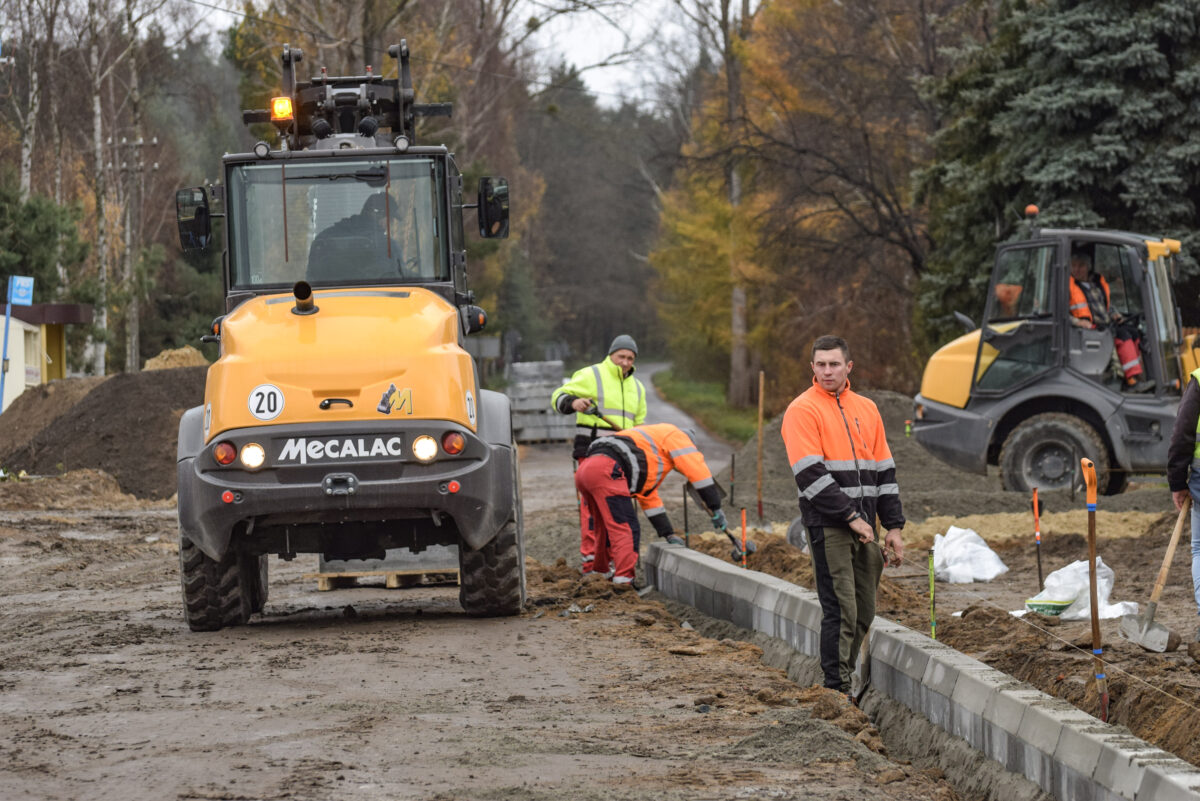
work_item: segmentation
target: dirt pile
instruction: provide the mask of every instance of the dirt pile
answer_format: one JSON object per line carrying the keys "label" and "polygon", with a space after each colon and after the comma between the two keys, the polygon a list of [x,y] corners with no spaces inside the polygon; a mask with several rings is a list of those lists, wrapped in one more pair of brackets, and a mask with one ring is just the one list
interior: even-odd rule
{"label": "dirt pile", "polygon": [[[165,499],[175,494],[175,470],[178,421],[184,410],[203,403],[206,370],[202,366],[115,375],[97,383],[94,379],[74,379],[56,383],[64,386],[48,393],[38,393],[19,409],[16,403],[3,415],[5,423],[35,432],[13,448],[8,440],[0,441],[0,464],[13,471],[25,470],[32,475],[56,475],[78,469],[102,470],[116,479],[122,491],[143,499]],[[74,381],[93,382],[82,387],[66,387]]]}
{"label": "dirt pile", "polygon": [[[1019,513],[1028,516],[1031,502],[1024,494],[1004,491],[994,467],[984,476],[965,473],[940,461],[905,433],[905,421],[912,417],[912,398],[898,393],[879,390],[867,390],[862,393],[876,403],[884,423],[890,448],[896,463],[897,479],[906,518],[913,523],[937,516],[955,517],[965,514]],[[782,413],[763,425],[763,498],[764,520],[790,520],[798,515],[797,490],[781,435]],[[733,502],[726,504],[733,508],[744,506],[755,516],[757,511],[757,438],[751,438],[734,456],[732,478],[728,469],[717,476],[723,487],[732,488]],[[1100,498],[1099,508],[1114,511],[1135,511],[1159,513],[1170,508],[1170,497],[1164,486],[1156,484],[1131,486],[1130,490],[1117,496]],[[1085,503],[1081,494],[1071,499],[1069,492],[1041,493],[1047,513],[1083,508]]]}
{"label": "dirt pile", "polygon": [[13,479],[0,482],[0,510],[7,511],[98,509],[115,510],[141,508],[145,505],[134,497],[123,492],[116,480],[106,473],[98,470],[85,469],[72,471],[61,476],[49,476],[17,480]]}
{"label": "dirt pile", "polygon": [[205,356],[198,350],[190,346],[184,346],[177,349],[163,351],[147,361],[142,369],[148,371],[200,366],[207,367],[209,363]]}
{"label": "dirt pile", "polygon": [[0,416],[0,466],[8,467],[7,456],[25,447],[36,434],[67,412],[77,403],[108,377],[87,377],[52,381],[49,383],[27,388]]}

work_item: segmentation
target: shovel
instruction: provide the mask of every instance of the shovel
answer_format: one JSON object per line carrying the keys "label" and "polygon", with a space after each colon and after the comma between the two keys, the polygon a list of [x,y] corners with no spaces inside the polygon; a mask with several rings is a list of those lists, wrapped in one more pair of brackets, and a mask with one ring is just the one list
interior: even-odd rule
{"label": "shovel", "polygon": [[1159,652],[1173,651],[1179,646],[1181,639],[1177,633],[1154,621],[1158,601],[1162,593],[1177,544],[1191,509],[1191,499],[1189,495],[1180,511],[1165,554],[1164,560],[1159,572],[1144,615],[1125,615],[1120,622],[1119,632],[1121,636],[1148,651]]}

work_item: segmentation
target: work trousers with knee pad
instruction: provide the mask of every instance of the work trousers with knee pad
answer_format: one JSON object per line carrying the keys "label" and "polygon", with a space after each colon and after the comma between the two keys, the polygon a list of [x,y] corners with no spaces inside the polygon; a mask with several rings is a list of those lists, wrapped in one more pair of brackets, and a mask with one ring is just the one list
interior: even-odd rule
{"label": "work trousers with knee pad", "polygon": [[823,613],[819,638],[821,667],[824,674],[824,686],[846,693],[850,692],[851,678],[862,643],[875,615],[876,592],[883,568],[882,552],[877,542],[862,543],[851,529],[838,527],[809,527],[809,534],[816,587]]}
{"label": "work trousers with knee pad", "polygon": [[594,568],[598,573],[607,569],[610,559],[615,567],[613,582],[626,583],[633,581],[638,555],[640,532],[635,507],[623,469],[615,459],[605,454],[595,454],[581,460],[575,474],[575,483],[591,525],[591,530],[586,530],[581,518],[581,550],[587,547],[589,540],[594,543]]}

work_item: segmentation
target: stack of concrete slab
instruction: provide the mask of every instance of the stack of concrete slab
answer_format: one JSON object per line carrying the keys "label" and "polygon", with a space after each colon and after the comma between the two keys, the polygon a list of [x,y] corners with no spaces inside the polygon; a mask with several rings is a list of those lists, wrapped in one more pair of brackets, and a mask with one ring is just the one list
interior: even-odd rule
{"label": "stack of concrete slab", "polygon": [[562,360],[534,362],[517,362],[509,365],[507,394],[511,401],[515,436],[518,443],[560,441],[570,440],[574,435],[574,415],[563,415],[552,408],[550,400],[552,392],[562,385],[564,374]]}

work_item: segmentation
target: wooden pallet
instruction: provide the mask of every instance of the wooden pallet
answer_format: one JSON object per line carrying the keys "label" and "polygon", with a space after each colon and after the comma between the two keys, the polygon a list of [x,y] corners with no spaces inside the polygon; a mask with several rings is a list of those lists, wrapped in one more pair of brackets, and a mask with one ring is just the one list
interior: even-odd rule
{"label": "wooden pallet", "polygon": [[357,579],[362,578],[384,576],[386,589],[408,588],[422,584],[460,583],[460,576],[458,570],[433,572],[420,570],[405,571],[379,570],[315,573],[304,574],[304,578],[316,578],[318,583],[317,589],[320,593],[337,589],[357,586]]}

